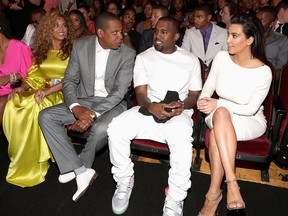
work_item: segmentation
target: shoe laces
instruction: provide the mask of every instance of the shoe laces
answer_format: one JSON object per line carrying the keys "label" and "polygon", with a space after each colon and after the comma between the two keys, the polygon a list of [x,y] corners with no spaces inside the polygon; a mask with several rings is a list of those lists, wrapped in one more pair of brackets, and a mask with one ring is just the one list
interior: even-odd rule
{"label": "shoe laces", "polygon": [[124,199],[125,197],[132,188],[133,186],[133,185],[130,181],[126,184],[120,184],[116,186],[117,188],[117,195],[118,199]]}

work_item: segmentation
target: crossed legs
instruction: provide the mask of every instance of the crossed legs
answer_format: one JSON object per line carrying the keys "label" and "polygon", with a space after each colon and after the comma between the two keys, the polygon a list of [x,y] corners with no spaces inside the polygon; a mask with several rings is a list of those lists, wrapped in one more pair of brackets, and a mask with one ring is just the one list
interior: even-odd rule
{"label": "crossed legs", "polygon": [[[235,159],[237,144],[236,134],[232,122],[231,118],[230,113],[226,108],[220,107],[214,112],[213,119],[213,128],[210,133],[209,152],[210,165],[211,173],[211,180],[209,189],[206,195],[207,200],[212,200],[218,197],[221,192],[221,185],[224,175],[225,175],[228,190],[227,191],[227,209],[240,209],[245,207],[236,179],[235,166]],[[216,210],[215,205],[214,208],[206,209],[205,215],[214,215]],[[215,204],[219,204],[220,200],[218,200]]]}

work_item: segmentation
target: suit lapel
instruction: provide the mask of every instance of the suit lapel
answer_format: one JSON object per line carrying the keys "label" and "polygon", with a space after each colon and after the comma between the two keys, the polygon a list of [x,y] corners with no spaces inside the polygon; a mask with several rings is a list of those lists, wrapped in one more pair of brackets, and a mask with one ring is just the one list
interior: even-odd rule
{"label": "suit lapel", "polygon": [[111,49],[109,54],[106,67],[105,76],[105,84],[111,76],[113,76],[116,70],[117,65],[118,65],[120,54],[119,55],[119,50],[120,48],[116,50]]}
{"label": "suit lapel", "polygon": [[90,81],[91,79],[91,86],[93,86],[93,90],[94,92],[95,78],[95,65],[96,61],[95,63],[96,43],[96,37],[93,37],[93,40],[91,41],[91,45],[89,45],[88,52],[88,60],[89,74],[91,78]]}

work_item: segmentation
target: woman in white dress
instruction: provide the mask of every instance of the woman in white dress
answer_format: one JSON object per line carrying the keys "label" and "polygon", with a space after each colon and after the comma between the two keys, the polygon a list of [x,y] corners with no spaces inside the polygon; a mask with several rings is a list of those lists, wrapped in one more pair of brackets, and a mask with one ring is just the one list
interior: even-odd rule
{"label": "woman in white dress", "polygon": [[[205,120],[208,127],[211,129],[209,147],[209,154],[211,173],[211,180],[209,189],[206,195],[205,203],[198,216],[211,216],[215,215],[218,205],[222,198],[221,184],[224,176],[227,186],[227,210],[245,209],[245,205],[238,186],[235,170],[235,157],[237,145],[237,141],[254,139],[262,135],[266,130],[266,121],[264,116],[262,103],[267,95],[272,81],[272,74],[270,68],[265,63],[267,62],[265,54],[263,35],[263,29],[260,21],[256,17],[246,14],[232,18],[228,33],[227,43],[228,47],[228,51],[221,51],[215,56],[210,73],[197,103],[198,109],[207,115]],[[215,90],[220,99],[211,98]]]}

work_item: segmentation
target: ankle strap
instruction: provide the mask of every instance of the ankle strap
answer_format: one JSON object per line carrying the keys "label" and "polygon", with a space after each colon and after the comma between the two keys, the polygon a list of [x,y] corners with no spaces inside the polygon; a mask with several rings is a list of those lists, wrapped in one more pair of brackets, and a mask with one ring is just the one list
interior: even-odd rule
{"label": "ankle strap", "polygon": [[238,180],[237,179],[236,177],[235,179],[231,180],[225,180],[224,182],[227,184],[231,183]]}

